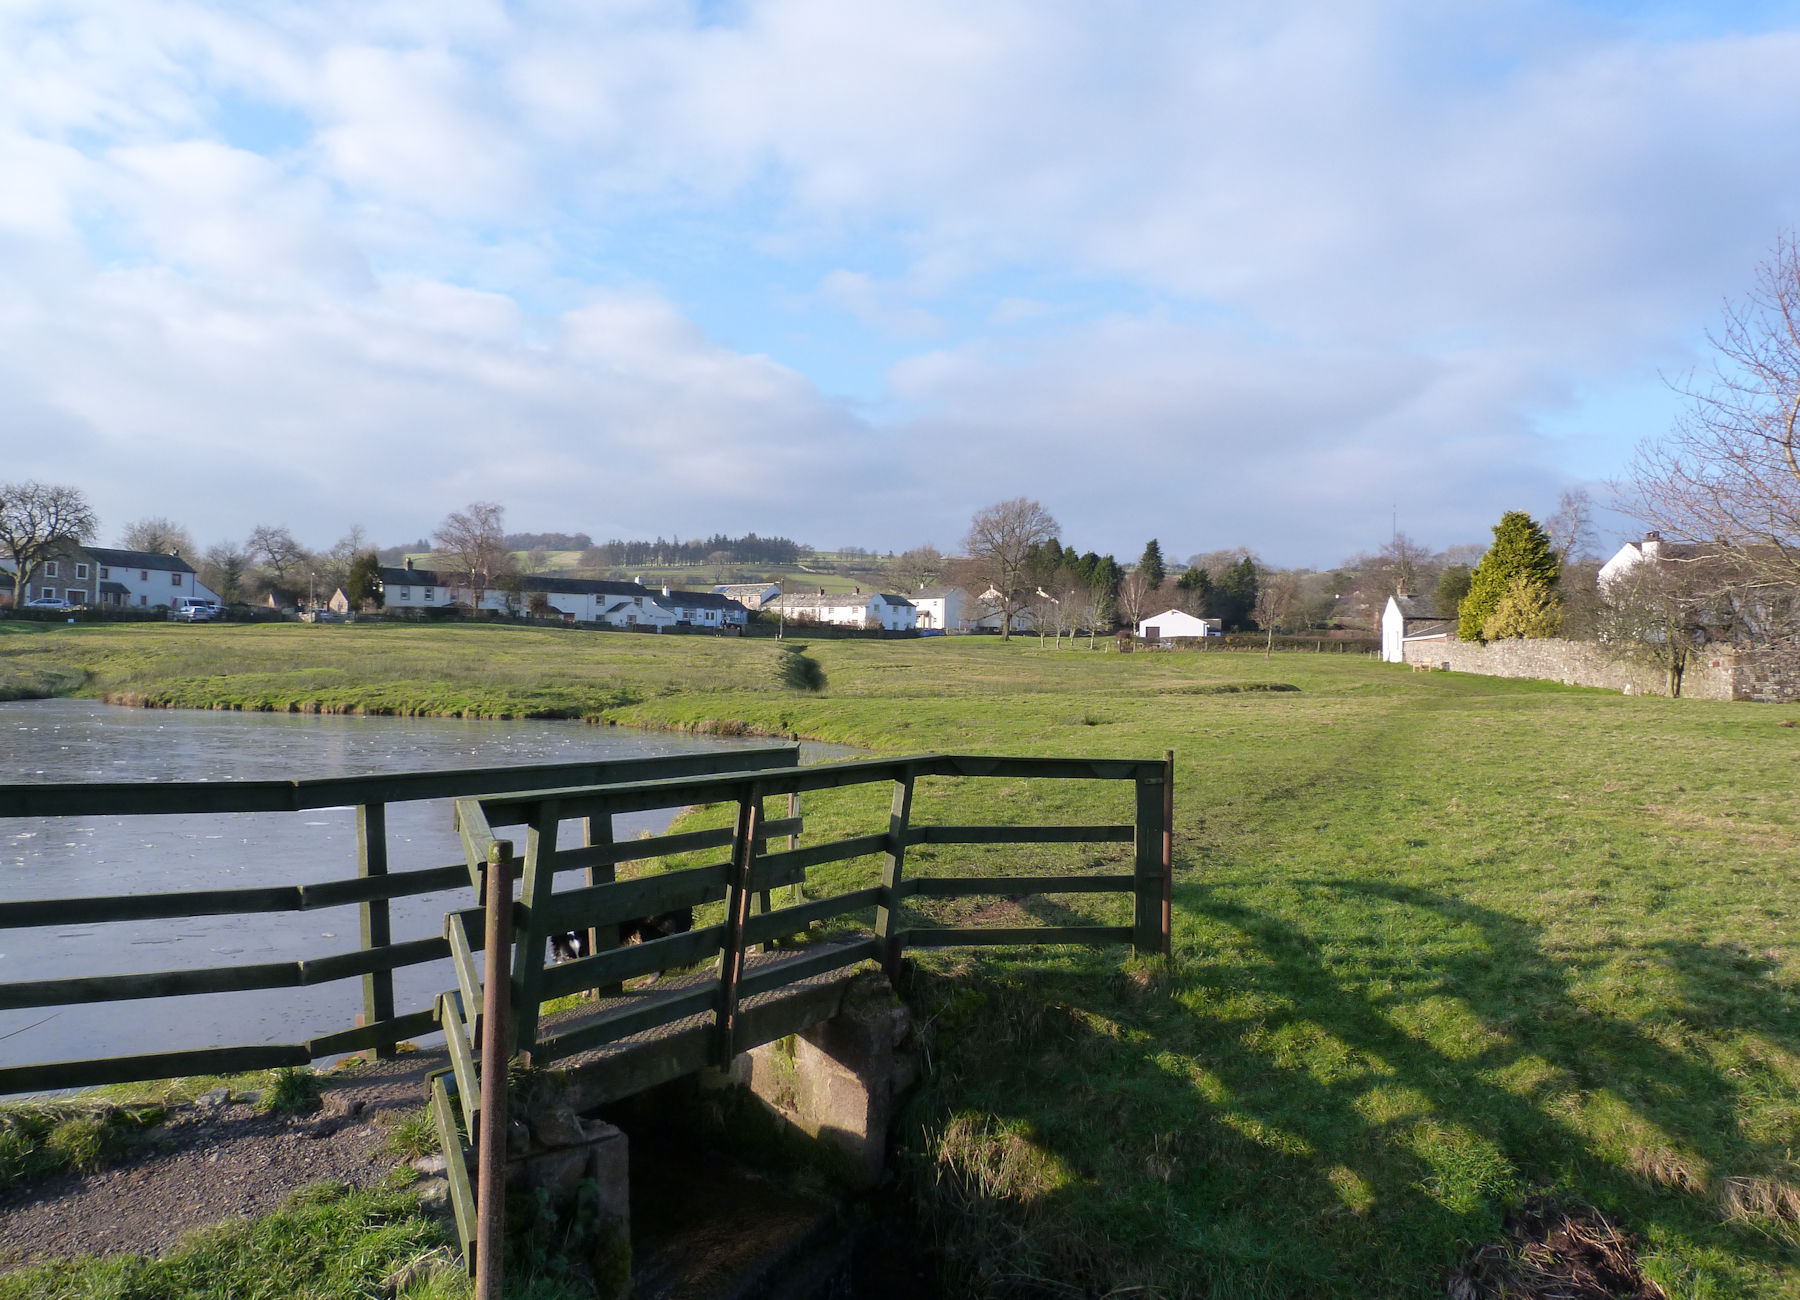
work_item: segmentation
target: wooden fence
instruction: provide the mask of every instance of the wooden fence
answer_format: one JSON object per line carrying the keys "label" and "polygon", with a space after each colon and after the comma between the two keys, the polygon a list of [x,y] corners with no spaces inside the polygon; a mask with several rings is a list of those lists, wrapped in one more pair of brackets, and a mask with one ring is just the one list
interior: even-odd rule
{"label": "wooden fence", "polygon": [[[509,914],[499,964],[508,976],[498,1004],[475,956],[495,935],[486,906],[450,913],[445,925],[459,984],[437,1000],[452,1067],[431,1077],[431,1110],[448,1162],[453,1206],[467,1261],[475,1268],[482,1225],[467,1149],[480,1143],[487,1096],[505,1096],[482,1068],[483,1015],[497,1017],[502,1064],[516,1054],[531,1064],[607,1074],[605,1098],[709,1064],[724,1066],[740,1053],[793,1032],[822,1012],[780,1002],[834,971],[874,959],[893,977],[905,949],[973,945],[1132,944],[1139,952],[1168,954],[1171,941],[1173,753],[1160,761],[927,755],[466,798],[456,804],[470,874],[501,870],[499,894],[481,891]],[[915,786],[930,777],[1129,782],[1129,819],[1105,824],[1013,825],[922,825],[913,819]],[[1129,872],[1042,875],[908,874],[907,850],[920,845],[998,846],[1023,844],[1131,845]],[[932,926],[910,912],[909,899],[1104,894],[1131,896],[1130,925]],[[843,839],[798,848],[798,801],[805,793],[875,784],[892,786],[885,826]],[[650,809],[721,804],[735,808],[731,826],[614,843],[613,816]],[[879,883],[774,907],[774,890],[812,885],[808,869],[862,858],[879,858]],[[620,921],[723,902],[721,917],[690,931],[620,947],[616,938]],[[807,934],[814,925],[873,910],[873,922],[769,954],[758,949]],[[592,935],[591,955],[547,967],[548,938],[571,930]],[[654,859],[714,849],[729,850],[724,861],[657,872]],[[512,826],[526,831],[516,904],[511,901],[513,843],[497,834]],[[626,993],[623,981],[681,968],[700,970]],[[543,1003],[581,992],[593,996],[587,1006],[544,1015]],[[579,824],[581,843],[567,846],[560,837],[570,821]],[[644,864],[631,880],[613,878],[624,861]],[[582,883],[559,891],[556,878],[579,872]],[[641,1063],[603,1049],[634,1047]],[[771,801],[787,816],[768,817]]]}
{"label": "wooden fence", "polygon": [[363,980],[363,1022],[296,1043],[225,1046],[0,1067],[0,1094],[300,1065],[357,1049],[390,1050],[394,1044],[439,1029],[434,1007],[396,1012],[393,971],[451,956],[452,944],[441,936],[396,943],[391,939],[390,900],[470,886],[467,864],[390,872],[386,826],[387,804],[531,790],[554,786],[679,779],[703,773],[795,768],[798,746],[777,746],[638,759],[284,781],[0,784],[0,818],[268,813],[354,805],[357,831],[356,875],[327,883],[0,902],[0,929],[171,920],[188,917],[287,912],[356,905],[361,915],[359,947],[300,961],[252,963],[124,975],[108,974],[0,984],[0,1010],[306,986],[354,977]]}

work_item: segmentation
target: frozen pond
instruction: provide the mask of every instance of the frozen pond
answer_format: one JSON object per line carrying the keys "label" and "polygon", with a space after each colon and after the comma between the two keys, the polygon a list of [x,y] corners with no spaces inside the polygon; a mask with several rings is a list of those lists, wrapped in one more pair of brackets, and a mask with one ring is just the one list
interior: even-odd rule
{"label": "frozen pond", "polygon": [[[281,779],[627,758],[763,745],[774,742],[692,738],[567,722],[497,722],[131,709],[75,699],[0,703],[0,782]],[[349,807],[291,813],[0,820],[0,897],[5,900],[317,883],[356,876],[355,815]],[[296,1042],[351,1026],[362,1005],[360,979],[309,987],[0,1012],[0,1066],[221,1045]],[[0,982],[310,959],[358,948],[359,909],[347,908],[92,926],[0,930]],[[389,870],[449,866],[463,861],[447,800],[388,805]],[[393,941],[440,936],[444,911],[473,905],[471,889],[393,902]],[[446,961],[395,972],[396,1008],[401,1013],[425,1008],[455,981]],[[620,839],[667,825],[667,813],[617,818]],[[838,747],[807,746],[805,761],[849,753]]]}

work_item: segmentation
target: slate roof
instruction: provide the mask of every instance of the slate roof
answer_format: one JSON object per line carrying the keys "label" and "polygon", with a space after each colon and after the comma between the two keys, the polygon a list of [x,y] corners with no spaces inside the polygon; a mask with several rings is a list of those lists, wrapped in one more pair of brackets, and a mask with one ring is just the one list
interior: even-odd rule
{"label": "slate roof", "polygon": [[434,571],[416,568],[390,567],[385,566],[378,569],[379,579],[383,586],[430,586],[435,587],[445,585]]}
{"label": "slate roof", "polygon": [[1406,622],[1425,619],[1435,620],[1445,617],[1438,612],[1434,597],[1419,595],[1397,595],[1392,598]]}
{"label": "slate roof", "polygon": [[101,566],[188,573],[195,573],[194,567],[178,554],[168,554],[86,546],[81,548]]}
{"label": "slate roof", "polygon": [[572,595],[605,595],[639,597],[651,595],[649,589],[638,583],[624,581],[562,577],[541,574],[524,576],[521,583],[521,590]]}

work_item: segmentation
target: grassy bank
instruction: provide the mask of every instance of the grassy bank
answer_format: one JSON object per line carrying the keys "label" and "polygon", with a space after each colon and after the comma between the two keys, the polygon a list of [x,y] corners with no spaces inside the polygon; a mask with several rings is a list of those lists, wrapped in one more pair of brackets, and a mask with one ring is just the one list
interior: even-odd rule
{"label": "grassy bank", "polygon": [[[988,640],[812,644],[824,691],[783,688],[777,650],[767,644],[506,629],[61,628],[0,636],[0,689],[27,678],[167,702],[422,708],[428,699],[467,700],[500,717],[541,711],[656,727],[747,727],[895,750],[1178,756],[1176,959],[1167,966],[1072,950],[939,954],[912,976],[933,1065],[903,1134],[909,1191],[973,1289],[1002,1294],[1033,1277],[1099,1292],[1143,1282],[1171,1293],[1241,1296],[1441,1295],[1445,1274],[1534,1192],[1595,1204],[1638,1234],[1647,1269],[1675,1297],[1800,1294],[1800,951],[1796,936],[1796,709],[1651,699],[1403,669],[1318,654],[1104,654]],[[920,794],[921,820],[1116,820],[1118,792],[1071,782],[1035,797],[1013,783],[962,782]],[[822,797],[809,806],[809,835],[886,825],[877,793]],[[995,906],[1063,915],[1107,902],[1055,899]],[[985,856],[980,870],[1035,869],[1024,857]]]}

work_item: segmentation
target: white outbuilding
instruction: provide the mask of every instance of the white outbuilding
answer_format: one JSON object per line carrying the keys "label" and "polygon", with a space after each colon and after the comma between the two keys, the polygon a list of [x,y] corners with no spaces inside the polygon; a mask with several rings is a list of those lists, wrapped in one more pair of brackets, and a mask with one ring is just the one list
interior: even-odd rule
{"label": "white outbuilding", "polygon": [[1178,610],[1171,609],[1161,614],[1143,620],[1137,627],[1137,637],[1149,641],[1163,641],[1193,639],[1222,636],[1222,620],[1200,618]]}

